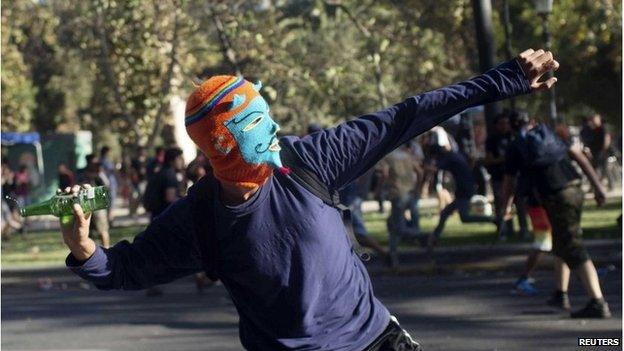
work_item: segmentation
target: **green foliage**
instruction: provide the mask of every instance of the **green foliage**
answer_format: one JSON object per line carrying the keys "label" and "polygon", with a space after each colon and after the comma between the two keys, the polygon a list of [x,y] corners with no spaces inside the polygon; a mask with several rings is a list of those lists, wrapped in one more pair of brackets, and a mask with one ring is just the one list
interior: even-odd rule
{"label": "green foliage", "polygon": [[1,26],[2,34],[2,63],[1,88],[2,94],[1,98],[2,102],[2,130],[23,131],[27,131],[29,128],[35,103],[34,97],[36,90],[29,78],[29,69],[24,60],[20,47],[27,39],[19,29],[22,24],[16,22],[16,19],[24,17],[20,15],[26,10],[17,6],[2,6],[2,13]]}
{"label": "green foliage", "polygon": [[[3,130],[68,131],[89,128],[99,141],[105,133],[114,133],[123,145],[152,143],[162,135],[163,125],[172,124],[168,98],[175,94],[185,98],[193,88],[192,81],[216,74],[243,74],[247,79],[264,81],[263,93],[271,104],[273,113],[286,133],[302,133],[312,121],[328,126],[401,100],[407,96],[467,78],[477,70],[478,62],[471,2],[467,0],[431,1],[427,0],[382,1],[326,0],[270,1],[136,0],[49,0],[40,2],[22,1],[2,1],[2,96]],[[554,50],[562,65],[558,75],[557,95],[560,112],[572,118],[579,118],[574,114],[590,109],[600,112],[618,127],[621,119],[621,2],[617,0],[557,0],[550,20]],[[528,47],[542,47],[542,23],[529,1],[509,0],[514,54]],[[493,18],[499,60],[506,58],[500,12],[502,1],[495,1]],[[539,94],[517,101],[534,112],[544,113],[547,94]]]}
{"label": "green foliage", "polygon": [[[552,37],[552,48],[562,66],[557,73],[557,103],[559,109],[569,121],[579,122],[583,116],[579,112],[591,109],[603,114],[608,121],[621,129],[622,110],[622,74],[621,70],[622,60],[622,31],[621,0],[560,0],[554,2],[553,11],[549,18],[549,26]],[[544,48],[542,20],[536,17],[532,2],[520,0],[510,0],[510,19],[512,23],[513,48],[518,51],[527,47]],[[546,113],[547,109],[546,104],[547,94],[539,94],[536,108],[540,112]]]}
{"label": "green foliage", "polygon": [[174,30],[183,30],[185,18],[181,2],[169,1],[125,1],[103,0],[90,2],[56,1],[57,12],[70,20],[64,22],[63,33],[67,49],[80,56],[83,61],[87,63],[92,77],[90,105],[82,112],[88,115],[86,128],[96,130],[103,125],[108,126],[112,131],[121,135],[122,144],[144,144],[154,129],[160,109],[168,105],[168,97],[171,90],[163,87],[172,85],[168,73],[172,59],[177,64],[177,57],[172,57],[173,50],[182,42],[178,37],[174,37]]}

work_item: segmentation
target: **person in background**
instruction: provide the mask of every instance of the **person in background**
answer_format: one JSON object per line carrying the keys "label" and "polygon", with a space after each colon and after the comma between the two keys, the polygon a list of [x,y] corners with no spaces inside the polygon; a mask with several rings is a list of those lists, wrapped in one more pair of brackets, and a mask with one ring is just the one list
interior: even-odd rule
{"label": "person in background", "polygon": [[163,167],[158,173],[156,173],[150,181],[155,183],[155,188],[157,192],[159,200],[155,210],[151,211],[151,216],[152,220],[159,215],[170,205],[186,194],[186,184],[184,174],[185,168],[182,149],[175,147],[171,147],[165,151]]}
{"label": "person in background", "polygon": [[191,179],[189,172],[193,170],[198,170],[204,174],[213,172],[210,164],[204,154],[199,151],[194,159],[188,164],[187,169],[187,178],[193,182],[197,181],[201,176],[195,180]]}
{"label": "person in background", "polygon": [[[13,214],[7,200],[4,197],[4,193],[2,193],[1,206],[1,237],[4,242],[10,240],[13,231],[21,229],[21,224],[13,218]],[[4,184],[4,179],[2,181]]]}
{"label": "person in background", "polygon": [[192,184],[196,182],[200,179],[207,174],[206,167],[199,162],[195,163],[191,162],[187,167],[185,172],[187,180]]}
{"label": "person in background", "polygon": [[133,193],[131,179],[131,163],[132,157],[127,154],[127,148],[122,150],[121,162],[118,163],[117,167],[118,191],[118,195],[123,201],[124,206],[130,209],[132,201],[132,197]]}
{"label": "person in background", "polygon": [[109,223],[112,223],[114,218],[113,212],[115,208],[115,202],[117,197],[118,191],[118,187],[117,170],[115,164],[110,157],[110,147],[106,146],[102,146],[100,153],[100,157],[99,161],[105,174],[108,179],[108,183],[110,198],[111,203],[107,210]]}
{"label": "person in background", "polygon": [[398,242],[402,239],[418,239],[421,233],[417,227],[409,226],[409,222],[404,214],[410,207],[411,195],[417,180],[416,174],[418,165],[411,151],[411,144],[408,142],[399,147],[384,157],[380,163],[382,171],[382,186],[386,188],[389,200],[391,201],[391,211],[387,221],[387,227],[389,235],[390,263],[391,267],[398,267]]}
{"label": "person in background", "polygon": [[[491,177],[491,184],[494,197],[494,202],[499,236],[499,240],[505,240],[508,234],[513,234],[513,220],[503,222],[502,218],[504,211],[502,188],[504,172],[505,154],[508,147],[513,139],[513,136],[509,120],[510,113],[527,113],[523,111],[517,112],[505,111],[495,117],[494,124],[494,133],[488,135],[485,146],[486,152],[484,163]],[[520,227],[520,233],[519,237],[524,238],[528,237],[528,232],[524,201],[526,196],[515,196],[515,202],[516,212]]]}
{"label": "person in background", "polygon": [[430,132],[424,134],[419,137],[424,156],[423,165],[424,172],[422,190],[428,194],[431,190],[434,192],[438,201],[438,208],[441,212],[446,206],[452,202],[452,197],[450,193],[445,187],[445,174],[444,170],[439,169],[434,166],[435,162],[435,158],[431,151],[430,143],[435,141],[438,146],[453,151],[458,151],[458,146],[453,137],[442,127],[438,126],[432,128]]}
{"label": "person in background", "polygon": [[75,178],[73,173],[67,166],[64,162],[60,162],[58,165],[58,169],[57,170],[58,174],[58,178],[59,188],[62,189],[73,186],[75,183]]}
{"label": "person in background", "polygon": [[[544,255],[552,250],[552,228],[546,211],[536,197],[532,193],[527,197],[526,206],[526,211],[531,221],[533,234],[533,241],[531,245],[531,249],[528,255],[524,270],[514,284],[514,291],[526,295],[534,295],[538,293],[537,289],[534,285],[534,280],[530,277]],[[562,281],[559,277],[556,281]],[[565,273],[559,269],[558,272]]]}
{"label": "person in background", "polygon": [[28,171],[28,167],[25,165],[20,165],[17,172],[15,172],[14,177],[14,182],[15,186],[14,193],[16,197],[18,203],[20,207],[27,206],[30,202],[30,191],[31,186],[30,175]]}
{"label": "person in background", "polygon": [[147,175],[146,174],[147,156],[145,148],[142,146],[137,147],[135,156],[130,160],[129,175],[129,179],[131,190],[129,205],[130,214],[132,215],[136,213],[141,201],[143,193],[145,189]]}
{"label": "person in background", "polygon": [[473,174],[473,178],[475,182],[475,194],[486,195],[486,177],[482,161],[479,156],[475,139],[473,120],[472,114],[464,111],[460,116],[458,128],[456,134],[448,133],[454,136],[457,143],[457,149],[467,160],[472,169]]}
{"label": "person in background", "polygon": [[608,305],[604,299],[595,267],[582,241],[580,223],[584,197],[580,176],[572,164],[572,159],[578,164],[593,186],[596,201],[599,207],[605,202],[605,192],[593,168],[581,151],[567,145],[550,128],[543,124],[531,124],[526,114],[512,115],[511,123],[517,136],[507,150],[503,186],[505,210],[504,219],[510,219],[514,190],[514,183],[517,177],[518,188],[516,192],[525,193],[533,191],[545,209],[552,227],[553,253],[557,256],[556,265],[557,289],[549,301],[549,305],[569,310],[569,300],[567,292],[569,279],[564,279],[570,273],[558,271],[571,269],[576,271],[590,299],[584,308],[571,313],[571,318],[607,318],[611,316]]}
{"label": "person in background", "polygon": [[[189,164],[186,169],[186,177],[191,185],[195,183],[207,174],[207,172],[205,164],[207,164],[207,160],[203,157],[198,157],[204,154],[198,153],[197,157],[192,161]],[[212,286],[216,283],[209,279],[205,272],[200,272],[195,274],[195,278],[196,288],[199,294],[203,293],[204,289]]]}
{"label": "person in background", "polygon": [[7,158],[2,157],[1,166],[2,191],[3,195],[10,196],[14,196],[15,180],[14,178],[15,176],[14,172],[10,166]]}
{"label": "person in background", "polygon": [[155,155],[147,161],[146,170],[146,178],[148,182],[151,177],[159,172],[162,168],[164,163],[165,153],[165,148],[160,146],[155,148]]}
{"label": "person in background", "polygon": [[427,148],[433,159],[432,168],[448,171],[453,176],[455,183],[455,199],[441,211],[438,224],[432,233],[428,236],[427,246],[430,253],[432,252],[442,233],[448,217],[456,211],[459,212],[460,218],[463,223],[475,223],[479,222],[488,223],[496,223],[493,217],[482,215],[475,215],[470,213],[470,202],[475,190],[475,183],[472,170],[465,156],[457,151],[451,151],[449,147],[437,140],[438,134],[432,132],[428,139],[429,144]]}
{"label": "person in background", "polygon": [[2,195],[3,200],[7,200],[7,196],[14,199],[11,201],[6,201],[13,215],[13,219],[19,221],[20,217],[18,213],[18,208],[19,204],[14,200],[15,194],[15,174],[13,170],[10,166],[8,160],[4,156],[2,159]]}
{"label": "person in background", "polygon": [[90,166],[93,162],[100,162],[95,154],[88,154],[85,156],[85,160],[86,164],[85,167],[81,168],[76,171],[76,182],[79,183],[85,183],[86,173]]}
{"label": "person in background", "polygon": [[193,161],[187,166],[186,170],[185,175],[186,173],[186,179],[192,184],[196,183],[197,181],[207,174],[207,172],[205,166],[200,162],[193,162]]}
{"label": "person in background", "polygon": [[[151,223],[172,204],[185,195],[187,186],[183,172],[185,168],[182,149],[176,147],[172,147],[165,150],[163,167],[147,181],[153,184],[148,184],[146,192],[154,192],[157,203],[150,207]],[[159,296],[164,293],[162,288],[158,286],[154,286],[146,290],[146,296]],[[197,287],[200,292],[204,288],[204,282],[196,281]]]}
{"label": "person in background", "polygon": [[612,139],[611,134],[607,127],[603,122],[602,117],[598,114],[594,114],[586,118],[580,134],[583,144],[588,148],[592,165],[597,172],[601,179],[607,178],[609,188],[613,189],[615,181],[608,169],[608,159],[612,152]]}
{"label": "person in background", "polygon": [[13,197],[14,183],[14,174],[9,165],[7,160],[3,157],[2,162],[1,176],[0,179],[2,183],[1,191],[0,195],[1,199],[1,211],[2,217],[1,234],[2,240],[9,240],[13,231],[21,229],[22,225],[17,219],[15,212],[17,207],[16,204],[8,200]]}
{"label": "person in background", "polygon": [[423,191],[423,187],[425,183],[425,170],[424,166],[425,156],[420,142],[415,138],[410,143],[409,150],[414,161],[414,167],[416,179],[413,188],[410,192],[410,196],[408,202],[408,207],[410,215],[410,219],[408,225],[413,228],[417,232],[421,233],[420,226],[420,213],[418,205]]}
{"label": "person in background", "polygon": [[383,177],[384,179],[383,170],[379,164],[373,168],[373,174],[372,187],[374,199],[378,204],[378,213],[382,214],[386,211],[384,203],[387,198],[387,189],[383,185]]}
{"label": "person in background", "polygon": [[388,250],[381,245],[377,240],[370,235],[365,225],[364,219],[361,206],[364,198],[361,193],[366,193],[369,188],[370,190],[370,179],[372,176],[372,170],[370,170],[359,178],[351,182],[340,191],[340,198],[342,203],[350,208],[351,212],[351,217],[354,235],[359,244],[365,247],[372,249],[384,262],[388,262]]}
{"label": "person in background", "polygon": [[[100,162],[95,161],[92,157],[83,175],[82,182],[90,185],[94,187],[99,186],[109,186],[109,180]],[[102,247],[106,248],[110,247],[109,223],[107,211],[102,210],[100,211],[96,211],[92,213],[91,229],[94,230],[101,239]],[[58,190],[65,189],[67,188],[61,188]]]}

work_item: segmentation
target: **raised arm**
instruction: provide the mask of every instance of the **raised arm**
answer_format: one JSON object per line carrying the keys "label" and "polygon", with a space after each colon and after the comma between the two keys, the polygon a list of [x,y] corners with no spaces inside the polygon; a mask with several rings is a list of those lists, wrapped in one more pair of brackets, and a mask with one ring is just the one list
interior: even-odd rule
{"label": "raised arm", "polygon": [[84,215],[77,204],[74,209],[74,220],[68,223],[62,223],[64,241],[71,251],[66,260],[66,265],[75,273],[81,277],[92,282],[100,289],[115,289],[134,290],[143,289],[154,285],[166,283],[187,275],[201,271],[201,261],[193,237],[193,231],[188,201],[184,199],[179,201],[154,220],[145,231],[137,235],[131,243],[125,240],[108,249],[97,246],[88,236],[90,217]]}
{"label": "raised arm", "polygon": [[340,188],[366,171],[387,154],[400,145],[469,107],[480,105],[550,87],[557,81],[554,77],[544,82],[539,82],[539,78],[548,70],[558,68],[558,64],[553,58],[550,52],[527,50],[513,60],[506,62],[483,74],[466,81],[411,97],[402,102],[379,112],[365,115],[332,128],[299,139],[287,138],[283,142],[290,142],[301,157],[331,187]]}

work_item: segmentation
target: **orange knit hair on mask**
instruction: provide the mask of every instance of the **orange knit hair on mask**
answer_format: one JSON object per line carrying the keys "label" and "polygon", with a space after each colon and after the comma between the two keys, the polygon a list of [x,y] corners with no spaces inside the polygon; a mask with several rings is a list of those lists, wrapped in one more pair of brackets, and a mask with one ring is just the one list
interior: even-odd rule
{"label": "orange knit hair on mask", "polygon": [[[253,98],[259,95],[251,83],[239,77],[222,75],[211,77],[196,88],[187,100],[185,115],[185,123],[188,134],[194,142],[208,158],[217,179],[223,182],[229,183],[248,188],[254,188],[263,184],[268,178],[272,172],[271,167],[265,164],[255,165],[247,163],[242,157],[235,139],[225,125],[225,122],[244,109]],[[232,108],[234,95],[245,95],[245,102],[239,106]]]}

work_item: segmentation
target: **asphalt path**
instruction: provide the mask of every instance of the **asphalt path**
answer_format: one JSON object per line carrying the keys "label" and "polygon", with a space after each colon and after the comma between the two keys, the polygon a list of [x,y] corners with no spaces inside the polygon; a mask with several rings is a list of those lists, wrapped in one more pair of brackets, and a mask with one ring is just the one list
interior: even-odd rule
{"label": "asphalt path", "polygon": [[[2,273],[1,350],[181,350],[240,350],[236,311],[222,286],[215,286],[198,295],[191,277],[166,285],[164,296],[146,297],[144,292],[98,291],[63,269],[24,271],[17,273]],[[622,288],[621,269],[617,268],[603,279],[603,286],[614,317],[607,320],[574,320],[547,307],[544,303],[553,287],[551,270],[539,270],[536,275],[540,294],[532,297],[511,294],[510,288],[517,275],[511,270],[481,270],[427,273],[423,272],[405,274],[377,273],[372,277],[376,294],[414,337],[420,340],[426,350],[621,350],[622,347],[576,347],[578,337],[622,337]],[[573,307],[580,308],[586,301],[578,280],[572,278],[570,295]],[[47,290],[42,276],[50,278],[53,286]]]}

